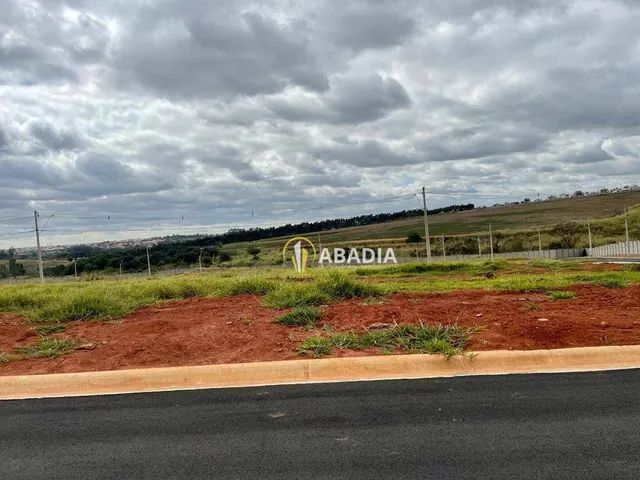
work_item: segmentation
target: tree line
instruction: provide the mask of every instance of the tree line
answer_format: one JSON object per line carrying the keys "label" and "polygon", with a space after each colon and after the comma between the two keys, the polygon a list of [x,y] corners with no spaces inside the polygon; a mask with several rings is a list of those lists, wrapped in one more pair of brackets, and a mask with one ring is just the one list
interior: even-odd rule
{"label": "tree line", "polygon": [[[423,215],[423,209],[411,209],[390,213],[371,214],[309,222],[304,222],[273,227],[260,227],[245,229],[232,229],[221,234],[209,235],[173,242],[169,236],[150,249],[150,262],[154,268],[176,268],[197,264],[202,251],[202,266],[209,266],[214,263],[225,264],[233,259],[234,253],[220,249],[225,244],[255,241],[321,231],[374,224]],[[90,245],[73,245],[56,252],[55,259],[66,258],[72,263],[45,268],[45,276],[61,276],[103,271],[139,272],[147,268],[146,248],[141,246],[117,248],[107,248]],[[428,210],[429,215],[474,209],[474,204],[463,204]],[[259,259],[260,249],[254,246],[249,246],[246,253],[255,261]],[[0,259],[9,257],[8,252],[0,251]],[[12,273],[22,274],[14,267]]]}

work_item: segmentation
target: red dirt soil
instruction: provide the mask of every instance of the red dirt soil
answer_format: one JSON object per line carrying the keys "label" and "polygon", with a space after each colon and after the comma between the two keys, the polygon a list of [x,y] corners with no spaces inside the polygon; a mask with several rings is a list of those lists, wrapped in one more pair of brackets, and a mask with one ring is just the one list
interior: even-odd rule
{"label": "red dirt soil", "polygon": [[[472,337],[469,350],[523,349],[540,349],[587,346],[640,344],[640,285],[618,290],[589,285],[569,288],[578,295],[574,299],[555,301],[543,294],[532,294],[478,291],[460,291],[451,293],[397,294],[369,305],[359,299],[324,307],[324,315],[316,330],[283,326],[272,323],[283,312],[262,306],[259,298],[248,295],[218,299],[203,298],[167,303],[144,309],[118,322],[71,322],[64,333],[53,335],[60,338],[69,337],[96,345],[92,350],[77,350],[60,358],[16,360],[0,364],[0,375],[9,375],[107,370],[132,368],[262,361],[299,358],[297,348],[306,337],[321,333],[321,326],[329,324],[337,331],[347,330],[362,331],[374,323],[438,323],[485,327]],[[7,353],[18,347],[34,343],[39,337],[19,316],[0,314],[0,351]],[[378,354],[375,350],[365,351],[335,351],[334,356]]]}

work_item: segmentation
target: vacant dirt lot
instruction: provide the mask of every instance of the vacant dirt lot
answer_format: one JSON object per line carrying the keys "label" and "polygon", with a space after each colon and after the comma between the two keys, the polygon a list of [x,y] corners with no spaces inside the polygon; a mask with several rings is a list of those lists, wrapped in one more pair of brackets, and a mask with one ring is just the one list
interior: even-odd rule
{"label": "vacant dirt lot", "polygon": [[[576,293],[576,297],[568,300],[553,300],[543,293],[533,294],[468,291],[440,294],[400,294],[373,301],[354,300],[324,307],[324,316],[315,330],[282,326],[272,321],[284,312],[262,306],[259,298],[247,295],[218,299],[199,298],[144,309],[117,322],[72,322],[64,333],[53,335],[60,338],[69,337],[90,343],[92,349],[78,350],[59,358],[18,360],[0,364],[0,375],[87,371],[147,367],[260,361],[298,358],[297,347],[306,337],[318,334],[330,326],[334,331],[363,331],[375,324],[430,323],[457,324],[465,326],[477,325],[484,328],[472,337],[470,350],[516,349],[538,349],[585,346],[640,344],[640,286],[618,289],[590,286],[579,286],[568,289]],[[34,343],[38,336],[21,317],[3,314],[0,318],[0,352],[11,352],[14,348]],[[336,356],[375,354],[376,350],[364,351],[334,351]]]}

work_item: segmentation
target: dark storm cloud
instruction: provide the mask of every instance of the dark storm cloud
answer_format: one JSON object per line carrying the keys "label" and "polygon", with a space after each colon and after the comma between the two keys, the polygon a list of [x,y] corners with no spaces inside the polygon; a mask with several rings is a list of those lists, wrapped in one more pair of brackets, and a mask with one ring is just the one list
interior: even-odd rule
{"label": "dark storm cloud", "polygon": [[[392,194],[417,191],[427,181],[433,191],[475,192],[474,201],[482,204],[485,192],[550,193],[640,183],[640,32],[640,4],[622,0],[466,0],[429,2],[373,0],[310,2],[234,0],[178,0],[113,2],[0,0],[0,196],[8,217],[34,208],[78,212],[161,212],[179,217],[186,211],[199,213],[206,223],[239,221],[248,212],[371,198],[374,192]],[[289,217],[270,216],[260,221],[292,221]],[[438,196],[441,207],[452,199]],[[359,213],[360,207],[338,213]]]}

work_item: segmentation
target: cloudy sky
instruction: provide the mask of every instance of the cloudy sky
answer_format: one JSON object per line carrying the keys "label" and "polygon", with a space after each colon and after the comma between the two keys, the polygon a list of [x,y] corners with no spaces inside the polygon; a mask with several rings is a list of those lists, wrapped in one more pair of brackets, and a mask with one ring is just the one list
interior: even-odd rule
{"label": "cloudy sky", "polygon": [[635,0],[569,1],[558,0],[324,1],[166,1],[0,0],[0,246],[33,244],[33,233],[12,234],[32,228],[29,217],[36,207],[47,230],[43,236],[45,244],[143,236],[167,232],[214,231],[229,225],[249,226],[418,207],[417,199],[410,195],[426,184],[432,206],[461,202],[488,204],[507,198],[640,183],[640,7]]}

